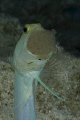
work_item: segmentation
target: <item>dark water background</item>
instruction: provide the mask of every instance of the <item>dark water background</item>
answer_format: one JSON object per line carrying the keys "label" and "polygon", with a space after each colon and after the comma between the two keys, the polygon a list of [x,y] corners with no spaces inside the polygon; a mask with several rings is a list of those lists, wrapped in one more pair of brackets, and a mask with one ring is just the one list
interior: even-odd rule
{"label": "dark water background", "polygon": [[[60,45],[64,47],[65,50],[69,52],[73,55],[77,57],[80,57],[80,0],[67,0],[69,1],[64,0],[60,1],[61,0],[39,0],[41,1],[33,0],[4,0],[0,0],[0,13],[4,13],[7,16],[15,17],[19,19],[21,25],[32,23],[41,23],[42,26],[47,29],[55,29],[57,32],[56,37],[56,41],[59,42]],[[11,50],[6,50],[9,51]]]}

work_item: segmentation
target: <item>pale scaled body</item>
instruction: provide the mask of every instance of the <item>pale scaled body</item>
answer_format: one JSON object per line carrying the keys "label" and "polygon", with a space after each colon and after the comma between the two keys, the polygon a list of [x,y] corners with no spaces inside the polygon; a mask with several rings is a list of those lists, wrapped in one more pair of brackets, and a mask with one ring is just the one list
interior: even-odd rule
{"label": "pale scaled body", "polygon": [[[39,76],[42,70],[46,63],[55,51],[56,49],[55,41],[54,32],[53,33],[50,31],[43,29],[40,24],[31,24],[29,25],[25,25],[24,30],[24,32],[16,46],[14,53],[13,62],[13,63],[15,70],[15,75],[14,100],[14,112],[15,120],[36,120],[35,111],[35,99],[37,87],[37,81],[39,81],[45,88],[45,84],[39,79]],[[46,87],[51,93],[60,99],[62,99],[59,97],[54,93]]]}

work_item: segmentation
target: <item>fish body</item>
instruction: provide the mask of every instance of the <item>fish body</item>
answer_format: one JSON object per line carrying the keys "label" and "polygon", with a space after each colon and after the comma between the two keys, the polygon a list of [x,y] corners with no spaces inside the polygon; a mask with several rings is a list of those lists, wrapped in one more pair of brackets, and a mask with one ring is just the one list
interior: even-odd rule
{"label": "fish body", "polygon": [[[14,92],[14,116],[15,120],[34,120],[36,119],[35,114],[35,100],[37,85],[37,79],[39,76],[42,70],[46,63],[49,59],[51,56],[53,52],[53,47],[54,43],[53,34],[51,37],[51,33],[48,31],[43,29],[40,24],[31,24],[29,25],[25,25],[24,28],[24,32],[17,44],[15,49],[13,59],[13,63],[15,70],[15,75]],[[49,39],[50,37],[50,41]]]}
{"label": "fish body", "polygon": [[[15,120],[34,120],[36,119],[35,112],[35,98],[34,96],[36,95],[36,91],[33,90],[35,86],[36,89],[37,85],[37,80],[35,80],[33,76],[31,76],[35,74],[31,72],[27,74],[26,74],[23,76],[19,75],[17,71],[15,71],[15,86],[14,95],[15,93],[14,102],[15,107],[14,110],[14,114]],[[39,74],[40,73],[35,71],[37,77],[39,75]],[[33,88],[33,84],[35,81],[35,85]]]}

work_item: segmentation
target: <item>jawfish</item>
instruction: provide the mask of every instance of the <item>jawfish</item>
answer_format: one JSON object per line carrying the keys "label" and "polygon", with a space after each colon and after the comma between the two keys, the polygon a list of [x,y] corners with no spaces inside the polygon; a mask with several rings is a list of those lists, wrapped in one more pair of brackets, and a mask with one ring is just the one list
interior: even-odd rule
{"label": "jawfish", "polygon": [[17,120],[36,120],[35,109],[35,100],[37,88],[37,83],[39,82],[54,95],[58,98],[63,100],[64,102],[65,100],[61,98],[54,93],[40,80],[39,76],[41,72],[45,65],[56,49],[55,37],[53,33],[53,32],[50,31],[45,29],[39,24],[28,24],[24,26],[24,32],[21,37],[16,46],[15,49],[13,57],[13,63],[15,70],[15,74],[14,91],[14,119]]}

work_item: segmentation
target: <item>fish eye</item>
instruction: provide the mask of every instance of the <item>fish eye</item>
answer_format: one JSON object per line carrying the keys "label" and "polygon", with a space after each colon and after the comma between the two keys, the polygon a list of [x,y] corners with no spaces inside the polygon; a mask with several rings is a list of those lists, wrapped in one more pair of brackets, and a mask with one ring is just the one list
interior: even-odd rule
{"label": "fish eye", "polygon": [[27,28],[25,26],[23,30],[25,32],[27,32]]}
{"label": "fish eye", "polygon": [[37,59],[40,60],[42,59]]}

